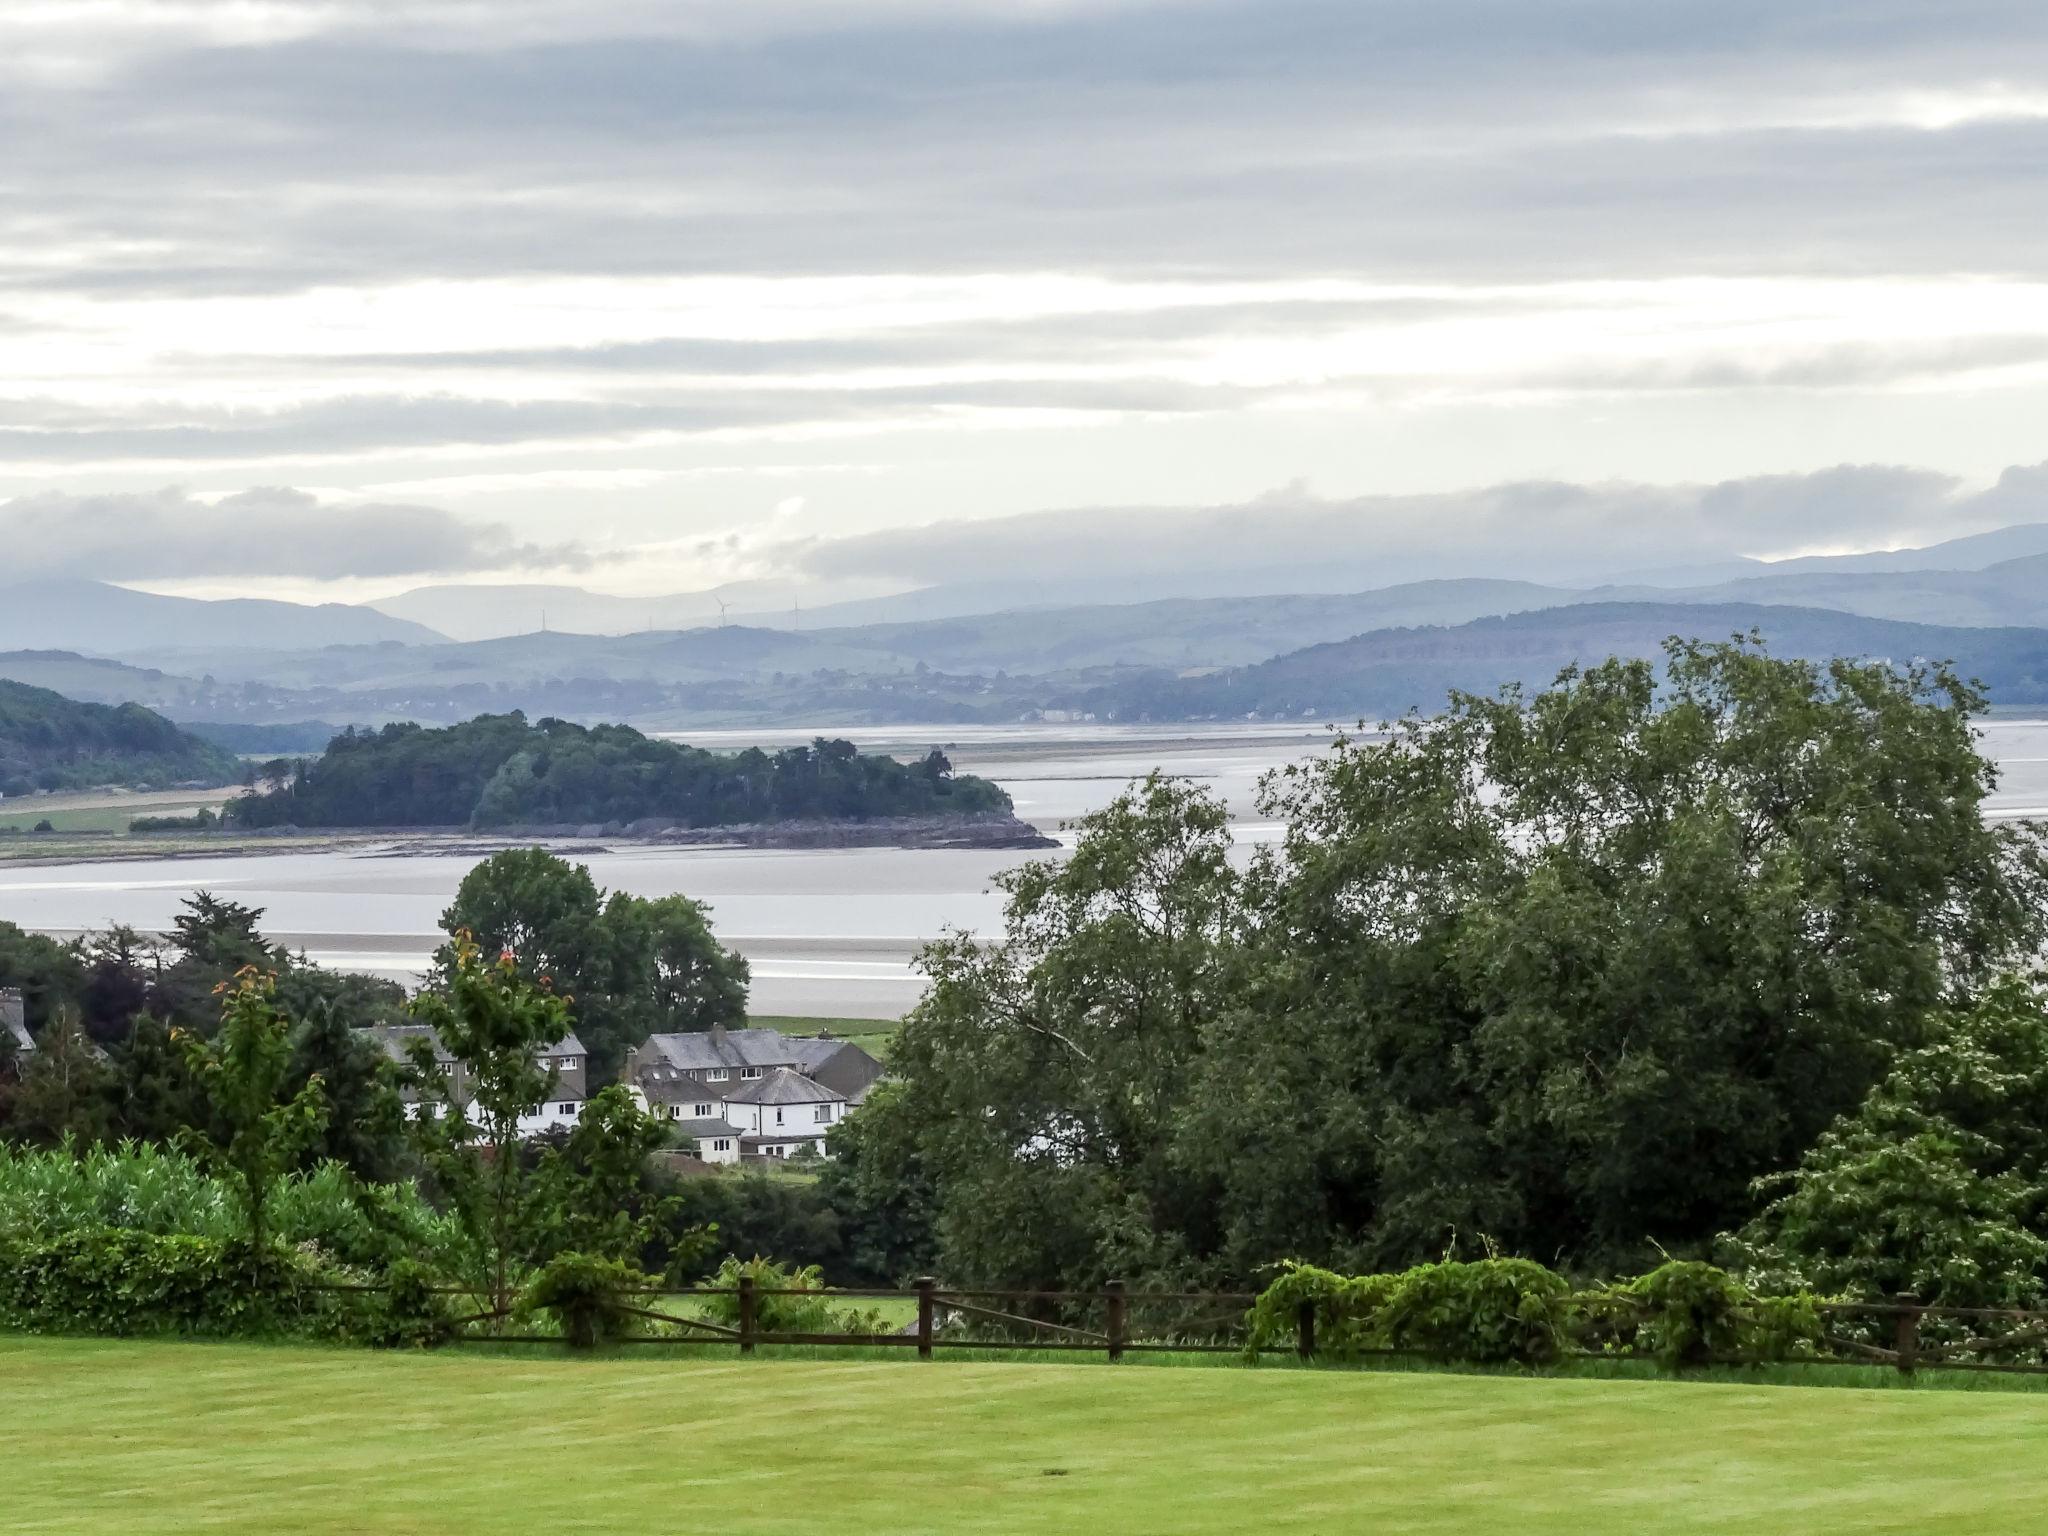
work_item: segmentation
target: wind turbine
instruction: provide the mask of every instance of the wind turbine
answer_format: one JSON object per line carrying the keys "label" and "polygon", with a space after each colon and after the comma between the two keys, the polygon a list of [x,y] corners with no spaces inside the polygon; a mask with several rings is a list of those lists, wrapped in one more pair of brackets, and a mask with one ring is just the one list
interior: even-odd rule
{"label": "wind turbine", "polygon": [[727,613],[729,606],[727,600],[714,596],[714,601],[717,605],[719,612],[719,621],[720,627],[725,627],[727,623]]}

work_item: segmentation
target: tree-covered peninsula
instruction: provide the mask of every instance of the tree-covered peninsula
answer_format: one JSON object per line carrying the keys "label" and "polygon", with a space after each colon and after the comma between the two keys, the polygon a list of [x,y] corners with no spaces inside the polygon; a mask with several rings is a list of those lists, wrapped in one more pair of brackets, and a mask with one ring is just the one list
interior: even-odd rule
{"label": "tree-covered peninsula", "polygon": [[1009,795],[989,781],[956,773],[939,750],[911,763],[859,752],[849,741],[819,739],[807,746],[723,754],[650,738],[625,725],[583,726],[553,718],[530,723],[515,711],[440,729],[395,723],[374,731],[347,730],[334,738],[321,758],[270,764],[260,790],[231,804],[228,819],[244,827],[506,827],[653,821],[680,827],[710,827],[790,821],[962,816],[1010,811]]}
{"label": "tree-covered peninsula", "polygon": [[160,788],[183,784],[221,785],[233,782],[241,770],[233,754],[182,731],[169,720],[138,704],[110,705],[79,702],[47,689],[0,679],[0,796],[114,785],[126,788]]}

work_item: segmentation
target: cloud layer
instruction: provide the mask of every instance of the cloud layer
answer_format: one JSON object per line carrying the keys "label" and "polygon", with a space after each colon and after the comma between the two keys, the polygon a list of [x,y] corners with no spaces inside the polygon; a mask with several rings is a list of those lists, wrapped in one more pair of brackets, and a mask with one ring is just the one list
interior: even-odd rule
{"label": "cloud layer", "polygon": [[[1977,479],[2039,455],[2048,386],[2048,11],[2032,0],[1810,0],[880,0],[852,7],[823,0],[43,0],[0,10],[0,496],[152,495],[163,482],[320,485],[325,503],[381,504],[380,485],[447,485],[455,532],[397,527],[364,545],[361,577],[394,568],[379,551],[406,533],[446,572],[580,544],[674,549],[673,585],[721,574],[686,557],[748,524],[782,539],[772,508],[802,495],[801,533],[817,542],[1051,506],[1228,504],[1301,475],[1359,514],[1401,525],[1413,493],[1510,484],[1470,525],[1511,541],[1546,526],[1569,542],[1589,504],[1543,487],[1728,482],[1894,458]],[[1742,506],[1673,507],[1628,490],[1651,518],[1746,527]],[[1829,507],[1803,500],[1782,513],[1835,538]],[[210,530],[198,506],[134,515]]]}
{"label": "cloud layer", "polygon": [[588,557],[572,544],[547,548],[514,542],[502,526],[468,524],[434,507],[398,504],[324,505],[303,490],[258,487],[208,502],[173,487],[150,494],[35,494],[0,503],[0,543],[10,551],[7,567],[11,580],[61,577],[169,582],[187,578],[233,576],[333,579],[467,573],[527,568],[582,569]]}

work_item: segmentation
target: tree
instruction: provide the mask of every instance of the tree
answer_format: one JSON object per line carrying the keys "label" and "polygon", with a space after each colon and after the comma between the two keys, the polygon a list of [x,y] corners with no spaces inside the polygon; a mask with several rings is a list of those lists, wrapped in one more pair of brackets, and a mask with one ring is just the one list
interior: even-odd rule
{"label": "tree", "polygon": [[1902,1057],[1859,1107],[1826,1131],[1793,1172],[1763,1180],[1762,1191],[1777,1197],[1727,1245],[1733,1260],[1769,1284],[1882,1300],[1906,1292],[1929,1304],[1971,1307],[2039,1307],[2048,1290],[2048,1008],[2037,986],[2009,977],[1945,1018],[1935,1039]]}
{"label": "tree", "polygon": [[0,1125],[10,1140],[51,1146],[70,1141],[84,1146],[113,1139],[112,1076],[104,1060],[85,1033],[75,1011],[66,1006],[46,1025],[27,1060],[14,1062],[15,1080],[0,1093]]}
{"label": "tree", "polygon": [[530,1224],[529,1255],[537,1265],[568,1252],[645,1267],[661,1249],[655,1268],[687,1267],[706,1256],[711,1229],[678,1230],[679,1199],[650,1176],[649,1156],[667,1140],[666,1128],[635,1104],[625,1088],[614,1085],[591,1097],[561,1147],[549,1149],[542,1156],[535,1178],[534,1213]]}
{"label": "tree", "polygon": [[320,1132],[304,1150],[308,1162],[336,1161],[366,1184],[390,1183],[399,1176],[404,1150],[404,1109],[398,1093],[392,1062],[351,1019],[342,1003],[324,998],[305,1010],[290,1037],[291,1052],[286,1081],[298,1084],[320,1082],[329,1111]]}
{"label": "tree", "polygon": [[[917,1123],[895,1107],[902,1085],[884,1080],[872,1087],[859,1112],[842,1119],[828,1134],[829,1157],[819,1167],[817,1189],[839,1220],[843,1256],[826,1265],[842,1284],[878,1287],[900,1286],[939,1267],[934,1228],[937,1190],[921,1148]],[[754,1247],[746,1251],[779,1253],[798,1262],[826,1263],[827,1254],[781,1246]]]}
{"label": "tree", "polygon": [[948,1276],[1048,1287],[1099,1284],[1116,1267],[1178,1272],[1191,1234],[1209,1226],[1215,1192],[1175,1158],[1175,1128],[1198,1073],[1206,1032],[1229,1002],[1243,921],[1224,805],[1202,792],[1156,774],[1083,821],[1071,858],[1027,864],[998,878],[1008,893],[1004,940],[996,945],[953,934],[927,947],[921,960],[932,986],[896,1036],[890,1061],[903,1086],[863,1107],[855,1151],[878,1150],[873,1169],[857,1175],[871,1190],[932,1180],[937,1252]]}
{"label": "tree", "polygon": [[1945,668],[1781,661],[1740,642],[1671,644],[1664,668],[1621,660],[1567,673],[1537,695],[1454,696],[1446,714],[1350,741],[1267,782],[1260,807],[1286,829],[1280,846],[1232,865],[1220,806],[1155,779],[1085,823],[1070,861],[1015,872],[999,942],[949,936],[925,952],[932,985],[891,1049],[902,1088],[862,1110],[876,1181],[930,1179],[937,1254],[949,1278],[1024,1286],[1092,1285],[1108,1274],[1239,1284],[1282,1257],[1359,1270],[1399,1269],[1468,1243],[1593,1269],[1637,1264],[1659,1247],[1697,1253],[1752,1214],[1756,1178],[1787,1169],[1988,978],[2037,954],[2048,900],[2042,832],[1981,817],[1996,772],[1977,752],[1970,722],[1983,698]]}
{"label": "tree", "polygon": [[441,990],[423,992],[414,1004],[418,1017],[433,1028],[445,1049],[466,1067],[466,1097],[458,1100],[425,1041],[414,1042],[413,1063],[421,1110],[412,1123],[416,1145],[468,1240],[494,1311],[509,1314],[515,1265],[525,1248],[529,1173],[520,1148],[519,1119],[547,1097],[554,1073],[537,1065],[539,1054],[571,1031],[569,998],[525,977],[509,949],[490,962],[468,932],[457,932]]}
{"label": "tree", "polygon": [[[548,975],[557,987],[577,995],[580,1037],[589,1051],[592,1076],[601,1081],[615,1073],[627,1050],[654,1032],[699,1030],[744,1021],[748,972],[745,960],[720,946],[711,932],[707,909],[682,894],[649,900],[618,892],[606,897],[585,868],[536,847],[502,851],[479,863],[466,875],[441,923],[451,933],[467,929],[484,949],[509,951],[529,981]],[[436,960],[444,977],[452,960],[453,945],[444,945]]]}
{"label": "tree", "polygon": [[285,1096],[291,1064],[290,1022],[273,1007],[274,978],[250,966],[221,987],[224,994],[220,1028],[210,1044],[186,1036],[194,1078],[212,1108],[215,1127],[195,1128],[181,1139],[227,1174],[241,1201],[250,1248],[260,1256],[269,1243],[268,1208],[273,1191],[320,1134],[329,1113],[317,1076]]}
{"label": "tree", "polygon": [[[1407,721],[1386,740],[1349,742],[1269,787],[1264,808],[1288,824],[1246,1001],[1215,1042],[1235,1071],[1206,1085],[1193,1162],[1217,1177],[1246,1257],[1357,1246],[1376,1268],[1438,1255],[1457,1236],[1489,1235],[1515,1251],[1582,1263],[1635,1262],[1653,1244],[1696,1247],[1749,1214],[1751,1180],[1790,1165],[1928,1031],[1934,1011],[2039,944],[2046,871],[2039,832],[1982,820],[1995,769],[1977,753],[1970,723],[1983,698],[1945,668],[1783,661],[1743,643],[1671,643],[1662,680],[1650,663],[1617,661],[1572,671],[1534,698],[1456,696],[1443,718]],[[1254,1131],[1282,1122],[1306,1127],[1238,1158]]]}
{"label": "tree", "polygon": [[682,894],[650,899],[615,892],[605,904],[602,920],[604,943],[612,964],[607,992],[619,1008],[626,1044],[636,1044],[652,1032],[704,1032],[716,1025],[742,1025],[746,1016],[749,969],[745,959],[720,945],[711,931],[708,908]]}

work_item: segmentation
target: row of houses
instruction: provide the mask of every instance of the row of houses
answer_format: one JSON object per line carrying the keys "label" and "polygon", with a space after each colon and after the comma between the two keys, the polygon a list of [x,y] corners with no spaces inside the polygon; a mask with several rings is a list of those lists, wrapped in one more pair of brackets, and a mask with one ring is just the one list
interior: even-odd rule
{"label": "row of houses", "polygon": [[[641,1107],[674,1127],[676,1139],[705,1163],[723,1164],[825,1153],[828,1131],[861,1103],[884,1072],[880,1061],[851,1042],[831,1037],[790,1037],[772,1029],[712,1027],[711,1031],[654,1035],[628,1055],[621,1079]],[[588,1051],[572,1033],[536,1054],[536,1063],[550,1075],[549,1095],[520,1118],[519,1133],[525,1137],[574,1126],[588,1098]],[[426,1041],[456,1103],[466,1101],[467,1068],[446,1049],[429,1025],[410,1023],[379,1026],[370,1031],[386,1054],[401,1064],[412,1064],[414,1042]],[[417,1097],[408,1089],[408,1103],[416,1113]]]}

